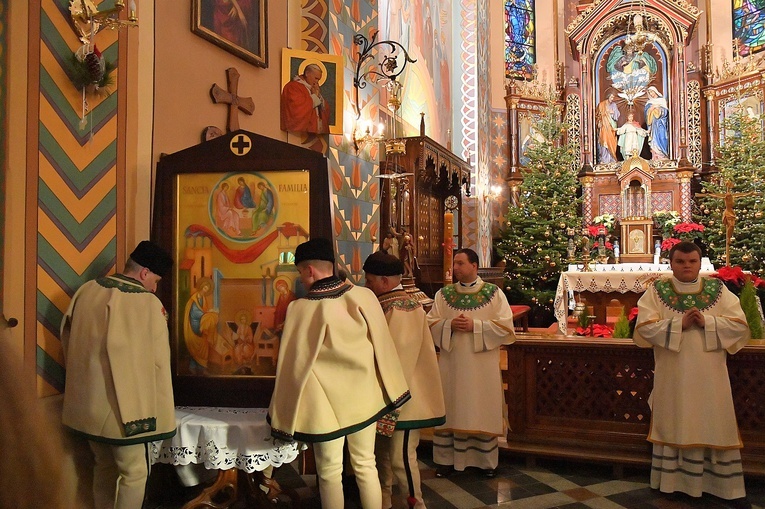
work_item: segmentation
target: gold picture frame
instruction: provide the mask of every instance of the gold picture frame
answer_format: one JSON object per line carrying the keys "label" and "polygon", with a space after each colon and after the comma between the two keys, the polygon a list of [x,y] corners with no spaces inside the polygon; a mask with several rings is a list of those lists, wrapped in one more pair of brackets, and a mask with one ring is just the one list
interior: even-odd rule
{"label": "gold picture frame", "polygon": [[223,49],[257,66],[268,68],[267,19],[267,0],[192,0],[192,32],[209,41]]}

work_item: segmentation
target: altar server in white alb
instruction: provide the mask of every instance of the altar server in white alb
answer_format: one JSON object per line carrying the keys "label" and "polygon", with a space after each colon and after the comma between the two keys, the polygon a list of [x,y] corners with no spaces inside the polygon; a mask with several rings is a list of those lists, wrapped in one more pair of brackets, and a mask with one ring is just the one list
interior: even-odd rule
{"label": "altar server in white alb", "polygon": [[176,431],[174,400],[171,382],[170,349],[168,335],[167,314],[160,300],[154,295],[159,281],[171,268],[173,260],[164,250],[149,241],[142,241],[131,254],[122,273],[99,278],[86,283],[74,294],[61,325],[61,338],[66,370],[66,389],[64,395],[62,420],[64,425],[78,435],[88,439],[95,458],[93,485],[96,509],[138,509],[142,507],[149,470],[148,443],[174,436]]}
{"label": "altar server in white alb", "polygon": [[[378,297],[389,326],[411,395],[410,401],[403,405],[395,423],[395,428],[378,433],[375,451],[383,498],[382,509],[392,508],[392,488],[395,476],[402,491],[406,493],[408,506],[418,509],[426,509],[423,500],[417,456],[417,448],[420,438],[420,429],[445,424],[445,409],[437,358],[425,313],[421,304],[402,288],[401,281],[404,270],[403,263],[395,256],[379,251],[368,256],[363,266],[366,284]],[[378,425],[381,429],[386,424],[392,428],[392,423],[383,421]]]}
{"label": "altar server in white alb", "polygon": [[738,299],[716,278],[699,277],[701,251],[693,242],[680,242],[669,252],[672,277],[657,280],[638,301],[638,316],[633,340],[640,347],[653,348],[655,361],[654,387],[649,400],[652,414],[648,440],[654,444],[651,475],[651,487],[666,493],[679,491],[698,498],[705,492],[724,499],[746,501],[740,451],[742,444],[737,426],[726,360],[728,354],[734,354],[746,345],[750,337],[749,329]]}
{"label": "altar server in white alb", "polygon": [[334,254],[332,241],[317,237],[301,244],[295,249],[295,264],[307,294],[289,304],[282,334],[274,389],[269,411],[272,434],[275,438],[313,443],[322,509],[342,509],[344,505],[342,478],[344,445],[347,441],[351,465],[355,474],[363,509],[381,509],[382,497],[374,456],[376,421],[385,414],[404,404],[410,397],[405,378],[383,313],[374,293],[367,288],[356,286],[334,275]]}
{"label": "altar server in white alb", "polygon": [[436,428],[433,440],[433,455],[439,477],[447,476],[453,469],[461,471],[470,466],[481,468],[487,477],[495,477],[498,463],[498,437],[504,435],[504,402],[501,376],[499,346],[515,342],[512,312],[502,289],[478,277],[478,255],[472,249],[460,249],[455,252],[453,263],[453,276],[456,282],[439,290],[428,318],[434,342],[440,349],[439,365],[442,379],[447,419],[445,425]]}

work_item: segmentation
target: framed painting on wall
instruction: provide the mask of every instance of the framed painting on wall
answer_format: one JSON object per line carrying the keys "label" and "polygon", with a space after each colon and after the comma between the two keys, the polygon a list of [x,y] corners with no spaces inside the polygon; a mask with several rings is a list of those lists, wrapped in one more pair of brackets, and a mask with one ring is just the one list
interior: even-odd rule
{"label": "framed painting on wall", "polygon": [[284,48],[282,52],[282,90],[280,103],[281,115],[281,129],[290,132],[302,132],[314,134],[343,134],[343,81],[344,71],[342,55],[334,55]]}
{"label": "framed painting on wall", "polygon": [[192,0],[192,32],[217,45],[227,51],[255,65],[264,68],[268,68],[267,35],[267,0]]}
{"label": "framed painting on wall", "polygon": [[174,266],[170,277],[164,279],[158,294],[169,311],[174,390],[177,404],[186,405],[258,407],[268,405],[276,371],[281,333],[288,304],[305,293],[293,261],[296,246],[313,236],[331,237],[331,211],[327,161],[318,153],[240,130],[162,158],[158,165],[152,238],[173,254]]}
{"label": "framed painting on wall", "polygon": [[747,117],[754,120],[761,120],[765,108],[762,89],[755,89],[748,93],[744,93],[739,95],[733,95],[720,100],[719,107],[720,107],[719,114],[720,136],[719,141],[720,146],[724,145],[727,138],[733,138],[737,136],[737,132],[726,127],[726,120],[728,120],[736,113]]}

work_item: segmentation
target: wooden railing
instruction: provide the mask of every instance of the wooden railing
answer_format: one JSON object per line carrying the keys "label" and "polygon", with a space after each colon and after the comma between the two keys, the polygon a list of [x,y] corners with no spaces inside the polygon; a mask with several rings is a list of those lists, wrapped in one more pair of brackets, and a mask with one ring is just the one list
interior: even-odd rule
{"label": "wooden railing", "polygon": [[[638,348],[630,340],[608,339],[555,339],[522,335],[517,342],[506,347],[507,367],[503,372],[510,429],[507,436],[508,450],[531,457],[551,457],[600,461],[617,465],[651,465],[651,445],[646,439],[651,416],[647,401],[653,386],[653,354],[651,350]],[[765,346],[748,346],[736,355],[729,357],[728,364],[738,423],[744,445],[742,452],[744,471],[749,474],[765,475]]]}

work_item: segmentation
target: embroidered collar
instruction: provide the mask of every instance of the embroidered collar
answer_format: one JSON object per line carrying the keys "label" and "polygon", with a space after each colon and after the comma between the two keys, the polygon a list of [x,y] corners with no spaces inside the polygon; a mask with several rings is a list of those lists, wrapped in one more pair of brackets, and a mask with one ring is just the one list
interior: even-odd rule
{"label": "embroidered collar", "polygon": [[385,293],[378,296],[378,299],[384,312],[386,313],[391,309],[397,309],[405,311],[411,311],[421,307],[421,304],[413,298],[402,288],[400,288]]}
{"label": "embroidered collar", "polygon": [[475,310],[487,306],[490,302],[499,287],[491,283],[483,282],[478,291],[470,293],[460,293],[457,289],[457,284],[448,285],[442,288],[442,295],[447,305],[453,309],[462,310]]}
{"label": "embroidered collar", "polygon": [[341,281],[337,276],[331,276],[314,282],[306,296],[304,298],[311,300],[318,300],[326,298],[337,298],[339,297],[351,289],[353,285],[344,281]]}
{"label": "embroidered collar", "polygon": [[120,274],[116,274],[107,276],[96,279],[97,284],[105,288],[115,288],[124,293],[151,293],[136,279]]}
{"label": "embroidered collar", "polygon": [[721,296],[722,284],[719,279],[702,277],[700,290],[695,293],[679,293],[670,278],[657,280],[654,284],[654,288],[663,304],[672,310],[679,313],[683,313],[689,309],[695,307],[702,311],[710,308],[718,302]]}

